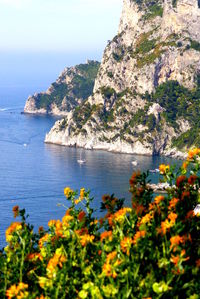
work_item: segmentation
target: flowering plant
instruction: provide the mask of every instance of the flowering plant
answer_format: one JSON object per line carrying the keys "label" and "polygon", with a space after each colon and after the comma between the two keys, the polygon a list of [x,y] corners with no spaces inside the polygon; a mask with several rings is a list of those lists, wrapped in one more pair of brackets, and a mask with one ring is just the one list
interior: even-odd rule
{"label": "flowering plant", "polygon": [[34,233],[32,225],[27,224],[25,212],[17,207],[13,207],[14,217],[21,217],[21,221],[13,222],[6,232],[7,246],[0,252],[0,298],[56,299],[73,298],[81,299],[88,298],[106,298],[169,299],[200,299],[200,286],[199,282],[200,270],[200,214],[193,211],[200,200],[200,178],[199,174],[200,166],[200,149],[190,151],[187,159],[176,174],[168,165],[160,165],[160,172],[164,180],[170,183],[171,187],[167,190],[167,194],[155,196],[147,181],[148,175],[138,172],[133,174],[130,180],[130,191],[132,195],[132,202],[130,207],[124,207],[124,201],[108,195],[103,196],[102,209],[105,213],[103,217],[99,219],[95,218],[91,204],[90,192],[82,188],[79,194],[68,187],[63,191],[70,204],[62,220],[50,220],[48,232],[41,228],[38,233]]}

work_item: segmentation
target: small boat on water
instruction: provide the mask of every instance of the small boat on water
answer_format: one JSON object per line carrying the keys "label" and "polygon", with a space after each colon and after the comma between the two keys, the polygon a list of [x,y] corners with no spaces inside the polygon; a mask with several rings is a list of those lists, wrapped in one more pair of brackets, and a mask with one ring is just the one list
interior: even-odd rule
{"label": "small boat on water", "polygon": [[82,164],[86,163],[86,162],[85,158],[84,160],[80,159],[76,161],[80,164]]}
{"label": "small boat on water", "polygon": [[133,161],[130,163],[134,166],[137,166],[138,164],[138,162],[137,161]]}
{"label": "small boat on water", "polygon": [[152,169],[154,170],[149,170],[150,173],[159,173],[159,169]]}

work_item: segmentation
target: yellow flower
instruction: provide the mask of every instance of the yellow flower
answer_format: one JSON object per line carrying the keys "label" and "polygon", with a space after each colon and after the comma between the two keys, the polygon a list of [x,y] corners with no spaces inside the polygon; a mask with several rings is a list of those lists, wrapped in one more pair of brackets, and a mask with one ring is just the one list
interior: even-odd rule
{"label": "yellow flower", "polygon": [[73,220],[75,218],[73,216],[69,215],[65,215],[62,219],[63,225],[65,226],[69,226],[69,222]]}
{"label": "yellow flower", "polygon": [[131,212],[132,210],[131,208],[125,207],[123,208],[118,211],[113,215],[113,219],[117,222],[123,222],[126,214]]}
{"label": "yellow flower", "polygon": [[85,196],[85,188],[81,188],[80,191],[80,199],[83,200]]}
{"label": "yellow flower", "polygon": [[160,174],[164,174],[170,170],[170,166],[169,165],[161,164],[159,167]]}
{"label": "yellow flower", "polygon": [[76,205],[80,203],[81,201],[81,199],[76,199],[75,202]]}
{"label": "yellow flower", "polygon": [[44,289],[48,287],[52,286],[52,281],[45,277],[40,277],[38,278],[39,280],[39,284],[42,289]]}
{"label": "yellow flower", "polygon": [[70,187],[66,187],[64,190],[64,195],[68,198],[72,195],[73,191]]}

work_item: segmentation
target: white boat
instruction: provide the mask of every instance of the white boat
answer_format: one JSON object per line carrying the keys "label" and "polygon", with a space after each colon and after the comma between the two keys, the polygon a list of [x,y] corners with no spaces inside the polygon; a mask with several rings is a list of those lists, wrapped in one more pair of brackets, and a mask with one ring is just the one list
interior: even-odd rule
{"label": "white boat", "polygon": [[133,161],[130,163],[134,166],[137,166],[138,162],[137,161]]}
{"label": "white boat", "polygon": [[82,154],[82,150],[81,150],[79,159],[76,161],[80,164],[82,164],[86,163],[86,159],[83,159]]}
{"label": "white boat", "polygon": [[154,170],[149,170],[150,173],[158,173],[159,171],[159,169],[152,169]]}
{"label": "white boat", "polygon": [[86,163],[86,160],[79,159],[79,160],[76,161],[80,164],[82,164]]}
{"label": "white boat", "polygon": [[25,148],[27,145],[25,142],[24,144],[23,144]]}

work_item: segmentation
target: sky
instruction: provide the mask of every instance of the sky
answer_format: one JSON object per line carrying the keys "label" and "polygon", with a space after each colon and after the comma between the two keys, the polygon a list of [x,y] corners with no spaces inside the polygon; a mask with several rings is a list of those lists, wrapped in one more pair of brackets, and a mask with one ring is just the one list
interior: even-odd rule
{"label": "sky", "polygon": [[44,51],[77,51],[80,49],[84,51],[89,49],[90,51],[100,49],[104,47],[107,40],[112,38],[117,32],[122,4],[122,0],[0,0],[0,51],[35,51],[39,52]]}
{"label": "sky", "polygon": [[[27,88],[27,93],[31,94],[34,91],[46,90],[50,83],[54,82],[64,67],[83,63],[88,59],[101,60],[103,52],[108,40],[112,39],[117,33],[123,0],[0,0],[0,92],[7,93],[9,88]],[[0,107],[1,105],[1,96],[0,98]]]}

